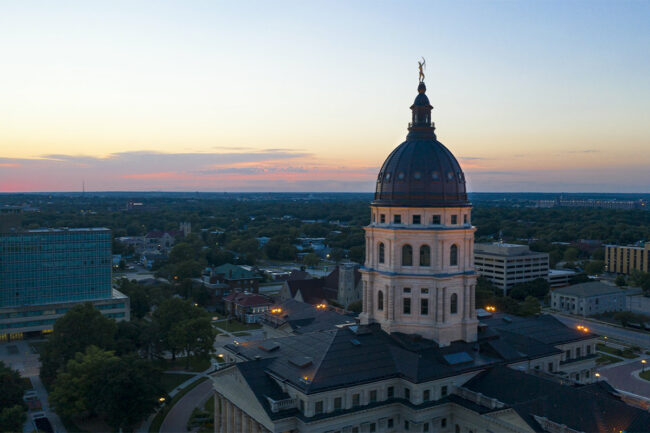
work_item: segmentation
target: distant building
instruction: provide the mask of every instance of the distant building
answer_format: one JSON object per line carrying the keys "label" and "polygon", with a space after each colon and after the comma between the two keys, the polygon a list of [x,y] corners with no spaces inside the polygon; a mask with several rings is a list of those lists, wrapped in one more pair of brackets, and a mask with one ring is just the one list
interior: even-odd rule
{"label": "distant building", "polygon": [[254,293],[259,293],[259,282],[262,278],[250,270],[242,266],[230,264],[223,264],[223,265],[210,269],[208,267],[207,272],[204,276],[204,280],[211,284],[224,284],[228,286],[231,291],[241,292],[248,291]]}
{"label": "distant building", "polygon": [[234,292],[223,298],[226,313],[231,315],[237,318],[244,323],[257,323],[264,315],[274,303],[270,298],[257,294],[245,292]]}
{"label": "distant building", "polygon": [[37,333],[50,331],[56,319],[73,306],[84,301],[92,302],[104,315],[120,320],[129,320],[129,298],[111,288],[111,272],[112,262],[110,230],[105,228],[87,228],[83,229],[42,229],[0,234],[0,339],[20,338],[26,333]]}
{"label": "distant building", "polygon": [[618,209],[634,209],[647,210],[648,208],[646,201],[642,199],[635,200],[597,199],[569,199],[561,196],[560,198],[552,200],[536,200],[536,207],[541,208],[564,207],[591,208]]}
{"label": "distant building", "polygon": [[551,305],[553,308],[566,313],[583,316],[589,316],[609,312],[623,311],[627,309],[625,291],[617,287],[599,282],[588,282],[574,285],[553,290],[551,293]]}
{"label": "distant building", "polygon": [[576,272],[571,270],[567,270],[549,269],[548,280],[550,288],[553,289],[563,287],[570,285],[570,281],[572,277],[576,275]]}
{"label": "distant building", "polygon": [[549,253],[537,252],[531,252],[528,245],[509,244],[498,242],[486,244],[477,243],[474,247],[474,263],[476,272],[489,280],[497,287],[503,290],[504,294],[516,284],[534,280],[538,278],[547,279],[549,274]]}
{"label": "distant building", "polygon": [[330,274],[323,278],[289,279],[284,283],[280,293],[280,299],[283,301],[290,299],[315,305],[334,301],[346,308],[352,302],[358,301],[362,299],[361,280],[361,275],[358,269],[358,265],[351,264],[341,264],[334,269]]}
{"label": "distant building", "polygon": [[622,274],[629,274],[635,270],[646,272],[650,272],[650,242],[646,242],[644,246],[629,246],[605,245],[605,268],[607,272]]}

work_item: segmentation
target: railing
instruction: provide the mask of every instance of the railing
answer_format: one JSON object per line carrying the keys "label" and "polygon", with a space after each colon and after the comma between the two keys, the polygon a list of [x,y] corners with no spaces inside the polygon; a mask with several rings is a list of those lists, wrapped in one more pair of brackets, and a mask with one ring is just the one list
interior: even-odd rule
{"label": "railing", "polygon": [[279,400],[275,400],[267,396],[267,400],[268,400],[271,407],[271,411],[275,413],[282,410],[292,409],[297,407],[297,398],[291,398]]}
{"label": "railing", "polygon": [[409,122],[408,125],[409,128],[414,127],[427,127],[432,128],[434,127],[434,123],[432,122],[428,123],[422,122],[413,123],[415,122]]}
{"label": "railing", "polygon": [[473,402],[482,406],[487,407],[491,409],[499,409],[505,407],[505,404],[497,399],[486,396],[479,392],[472,391],[466,388],[461,387],[457,387],[451,391],[452,393],[460,397]]}
{"label": "railing", "polygon": [[579,431],[571,428],[563,424],[559,424],[544,417],[536,416],[538,415],[532,415],[540,426],[541,426],[544,431],[551,433],[582,433]]}

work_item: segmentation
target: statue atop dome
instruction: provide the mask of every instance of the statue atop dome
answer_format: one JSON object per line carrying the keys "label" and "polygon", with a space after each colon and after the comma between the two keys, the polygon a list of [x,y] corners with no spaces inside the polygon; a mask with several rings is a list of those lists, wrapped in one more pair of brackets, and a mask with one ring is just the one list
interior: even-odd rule
{"label": "statue atop dome", "polygon": [[423,56],[422,58],[422,62],[419,62],[418,60],[419,76],[419,81],[422,82],[424,81],[425,75],[423,71],[425,68],[426,70],[426,61]]}

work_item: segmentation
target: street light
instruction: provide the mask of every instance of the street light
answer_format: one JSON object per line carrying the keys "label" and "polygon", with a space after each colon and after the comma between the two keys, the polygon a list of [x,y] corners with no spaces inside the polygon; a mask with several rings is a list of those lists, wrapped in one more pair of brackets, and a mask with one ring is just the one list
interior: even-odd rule
{"label": "street light", "polygon": [[595,377],[598,378],[600,377],[600,373],[596,372],[598,373],[595,373]]}
{"label": "street light", "polygon": [[645,366],[647,362],[646,359],[642,359],[644,360],[641,360],[642,366],[642,372],[646,371],[645,370]]}

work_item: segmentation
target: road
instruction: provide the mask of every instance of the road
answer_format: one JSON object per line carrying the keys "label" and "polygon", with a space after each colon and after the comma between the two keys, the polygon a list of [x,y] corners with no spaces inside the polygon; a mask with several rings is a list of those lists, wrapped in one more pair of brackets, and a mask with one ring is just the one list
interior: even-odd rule
{"label": "road", "polygon": [[574,327],[578,325],[582,325],[586,326],[594,333],[599,335],[617,339],[632,345],[636,345],[646,349],[650,349],[650,333],[639,332],[605,324],[601,322],[595,322],[588,319],[575,318],[557,314],[551,314],[556,318],[570,327]]}
{"label": "road", "polygon": [[[648,398],[650,398],[650,382],[639,378],[633,375],[634,372],[642,369],[641,359],[636,359],[628,362],[607,367],[602,367],[599,372],[601,375],[601,379],[606,379],[613,387],[634,394]],[[646,359],[650,361],[650,357],[646,357]]]}
{"label": "road", "polygon": [[198,385],[186,394],[174,405],[165,418],[160,429],[160,433],[172,433],[187,432],[187,424],[194,409],[205,403],[209,399],[212,394],[212,381],[208,380]]}

